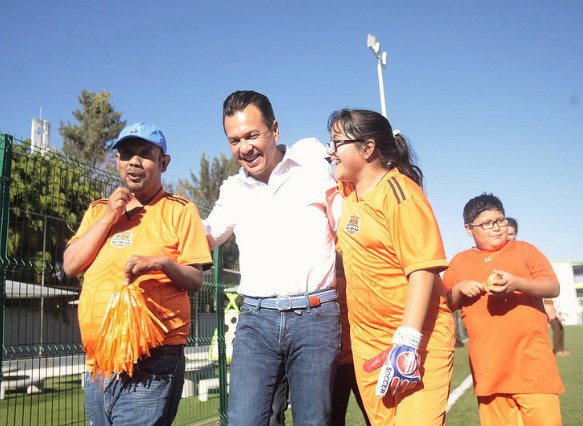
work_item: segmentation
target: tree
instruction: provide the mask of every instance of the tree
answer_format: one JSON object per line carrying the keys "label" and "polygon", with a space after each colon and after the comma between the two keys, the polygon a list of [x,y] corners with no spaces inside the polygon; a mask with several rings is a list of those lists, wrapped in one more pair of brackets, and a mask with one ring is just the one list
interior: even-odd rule
{"label": "tree", "polygon": [[[28,294],[9,300],[11,306],[20,309],[44,310],[39,315],[51,314],[66,325],[71,325],[73,320],[69,316],[68,303],[77,297],[80,282],[77,277],[65,277],[62,266],[65,246],[78,227],[88,204],[95,199],[108,196],[116,184],[116,176],[101,170],[81,165],[56,152],[32,152],[29,139],[23,143],[12,144],[9,195],[9,210],[7,254],[3,268],[5,277],[17,283],[40,284],[44,286],[65,288],[75,292],[58,294],[50,297],[39,297],[39,293],[35,291],[36,297],[32,297]],[[49,343],[52,338],[47,329],[40,327],[41,336],[47,336]],[[9,344],[21,344],[22,340],[15,340],[9,337]]]}
{"label": "tree", "polygon": [[221,153],[220,161],[215,157],[213,160],[210,175],[209,187],[210,186],[209,196],[213,199],[213,203],[218,198],[220,187],[225,179],[235,174],[239,171],[240,165],[234,157],[227,158],[225,154]]}
{"label": "tree", "polygon": [[57,280],[65,246],[69,238],[74,234],[89,203],[96,199],[107,197],[115,186],[115,176],[96,169],[88,169],[71,161],[57,153],[48,153],[30,152],[30,144],[13,144],[10,184],[10,213],[8,243],[8,255],[14,267],[9,270],[15,280],[40,284],[42,271],[49,282]]}
{"label": "tree", "polygon": [[78,161],[95,167],[99,165],[111,169],[111,163],[113,159],[113,152],[108,155],[107,151],[112,145],[116,137],[127,123],[121,120],[121,113],[116,112],[110,101],[112,95],[108,92],[89,92],[84,89],[78,99],[83,109],[77,109],[72,113],[80,125],[75,125],[68,122],[66,126],[61,120],[59,131],[63,139],[63,152],[68,156]]}
{"label": "tree", "polygon": [[201,207],[210,209],[218,199],[220,187],[225,179],[237,173],[239,169],[239,165],[235,158],[227,158],[222,152],[220,158],[214,157],[211,166],[204,153],[201,156],[199,171],[199,177],[197,177],[190,171],[190,180],[185,180],[179,179],[177,187],[177,192],[187,197]]}
{"label": "tree", "polygon": [[[211,166],[204,153],[201,155],[199,178],[190,171],[190,180],[185,180],[179,179],[176,189],[178,193],[184,195],[195,203],[198,207],[202,218],[207,217],[219,196],[220,187],[225,179],[237,173],[240,167],[237,161],[234,157],[228,158],[225,154],[221,153],[220,158],[214,157]],[[238,250],[233,238],[230,238],[223,246],[224,268],[237,268],[238,260]]]}

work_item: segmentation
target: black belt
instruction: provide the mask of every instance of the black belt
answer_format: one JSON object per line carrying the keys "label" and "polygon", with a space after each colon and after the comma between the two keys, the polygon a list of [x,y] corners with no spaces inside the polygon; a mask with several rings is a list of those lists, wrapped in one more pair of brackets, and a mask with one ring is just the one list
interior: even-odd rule
{"label": "black belt", "polygon": [[161,346],[150,349],[150,357],[153,358],[168,354],[183,354],[184,352],[184,346],[182,345],[168,345],[164,346]]}

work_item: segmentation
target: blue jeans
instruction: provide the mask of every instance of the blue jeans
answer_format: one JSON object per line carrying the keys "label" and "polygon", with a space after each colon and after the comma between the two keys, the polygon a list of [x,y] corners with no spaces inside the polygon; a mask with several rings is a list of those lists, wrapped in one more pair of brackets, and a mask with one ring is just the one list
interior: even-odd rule
{"label": "blue jeans", "polygon": [[289,385],[286,377],[284,377],[283,380],[276,389],[273,398],[269,426],[285,426],[285,411],[287,410],[289,403],[288,404],[289,394]]}
{"label": "blue jeans", "polygon": [[118,378],[113,377],[102,379],[99,375],[93,382],[91,373],[86,373],[85,388],[85,405],[86,415],[90,426],[131,425],[170,425],[176,416],[184,382],[185,360],[183,354],[165,354],[152,358],[144,358],[135,365],[132,378],[123,372]]}
{"label": "blue jeans", "polygon": [[319,426],[330,424],[332,411],[332,394],[337,358],[340,352],[341,332],[339,317],[339,305],[335,301],[324,303],[320,306],[301,310],[280,312],[276,310],[253,307],[245,303],[241,310],[235,335],[230,375],[229,418],[229,426],[268,426],[271,407],[275,391],[286,374],[288,379],[294,424],[304,426],[310,425]]}

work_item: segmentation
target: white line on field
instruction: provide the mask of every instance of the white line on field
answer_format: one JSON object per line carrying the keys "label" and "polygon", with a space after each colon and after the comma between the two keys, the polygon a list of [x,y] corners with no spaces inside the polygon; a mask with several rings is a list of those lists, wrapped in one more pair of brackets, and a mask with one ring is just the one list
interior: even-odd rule
{"label": "white line on field", "polygon": [[463,382],[452,392],[451,391],[448,401],[448,405],[446,411],[447,413],[462,395],[473,385],[472,376],[470,375],[465,378]]}

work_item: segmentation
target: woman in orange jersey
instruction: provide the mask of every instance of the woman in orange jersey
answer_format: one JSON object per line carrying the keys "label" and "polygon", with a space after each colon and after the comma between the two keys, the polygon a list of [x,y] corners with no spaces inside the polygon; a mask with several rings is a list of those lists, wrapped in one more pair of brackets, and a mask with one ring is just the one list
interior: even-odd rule
{"label": "woman in orange jersey", "polygon": [[422,172],[411,161],[412,156],[406,142],[397,130],[394,135],[388,119],[373,111],[345,109],[332,113],[327,124],[331,137],[328,150],[344,201],[343,211],[338,227],[338,249],[343,257],[347,286],[347,298],[354,366],[361,395],[370,421],[375,425],[444,425],[453,361],[455,334],[452,314],[447,304],[445,291],[438,274],[448,267],[438,226],[431,207],[422,189]]}

